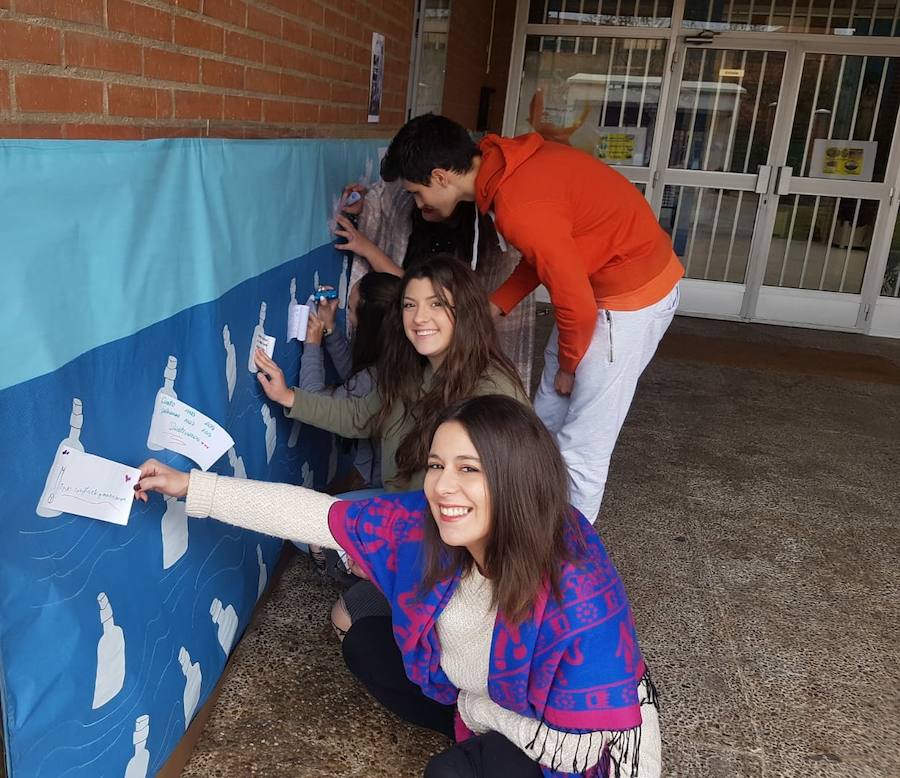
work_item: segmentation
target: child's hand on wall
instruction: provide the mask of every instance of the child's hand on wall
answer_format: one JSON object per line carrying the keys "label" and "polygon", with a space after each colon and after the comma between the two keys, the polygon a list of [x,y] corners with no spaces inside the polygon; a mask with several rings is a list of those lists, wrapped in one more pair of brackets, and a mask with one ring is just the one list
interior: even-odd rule
{"label": "child's hand on wall", "polygon": [[149,459],[140,466],[141,476],[135,488],[135,498],[147,503],[148,499],[148,492],[155,491],[167,496],[178,498],[182,498],[187,495],[189,480],[189,474],[177,470],[161,463],[154,459]]}
{"label": "child's hand on wall", "polygon": [[267,397],[286,408],[292,408],[294,400],[294,391],[287,386],[283,372],[274,361],[267,356],[262,350],[257,349],[255,353],[255,362],[260,371],[257,373],[257,377]]}

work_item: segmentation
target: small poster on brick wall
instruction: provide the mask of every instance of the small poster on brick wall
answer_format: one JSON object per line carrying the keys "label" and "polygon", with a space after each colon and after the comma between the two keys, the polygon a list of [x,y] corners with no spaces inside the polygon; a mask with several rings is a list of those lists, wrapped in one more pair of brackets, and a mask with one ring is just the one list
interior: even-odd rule
{"label": "small poster on brick wall", "polygon": [[370,89],[368,109],[368,123],[380,123],[380,116],[383,92],[384,70],[384,35],[379,33],[373,33],[372,42]]}

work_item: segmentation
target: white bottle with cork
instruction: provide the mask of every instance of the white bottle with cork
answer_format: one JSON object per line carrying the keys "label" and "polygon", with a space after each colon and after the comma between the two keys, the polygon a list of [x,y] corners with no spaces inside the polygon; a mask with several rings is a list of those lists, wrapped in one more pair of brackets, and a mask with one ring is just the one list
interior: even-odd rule
{"label": "white bottle with cork", "polygon": [[250,351],[248,361],[248,371],[255,374],[259,371],[255,362],[255,351],[258,341],[266,334],[264,326],[266,315],[267,306],[265,300],[260,304],[259,317],[259,321],[253,331],[250,343]]}
{"label": "white bottle with cork", "polygon": [[200,696],[202,681],[202,675],[199,662],[192,663],[191,658],[186,648],[182,646],[179,652],[179,662],[185,678],[185,686],[183,694],[183,704],[185,729],[186,731],[196,711]]}
{"label": "white bottle with cork", "polygon": [[238,617],[234,608],[231,604],[223,608],[223,604],[217,597],[211,602],[210,613],[213,622],[217,627],[217,634],[218,640],[226,655],[230,652],[238,626]]}
{"label": "white bottle with cork", "polygon": [[77,398],[73,398],[70,419],[70,430],[68,436],[62,440],[58,447],[53,461],[47,476],[46,482],[36,510],[37,515],[47,518],[60,516],[62,512],[51,509],[48,505],[52,503],[51,485],[56,481],[61,455],[68,449],[73,449],[84,453],[84,448],[80,440],[80,434],[83,424],[82,401]]}
{"label": "white bottle with cork", "polygon": [[162,547],[163,555],[163,569],[167,569],[173,566],[186,552],[188,545],[188,522],[186,512],[186,503],[170,496],[164,496],[166,510],[161,522]]}
{"label": "white bottle with cork", "polygon": [[91,708],[96,709],[105,704],[119,693],[124,685],[125,669],[125,644],[123,629],[115,624],[112,607],[105,592],[101,592],[97,597],[100,610],[100,618],[103,630],[97,649],[97,665],[93,703]]}
{"label": "white bottle with cork", "polygon": [[159,436],[159,407],[160,401],[163,396],[167,396],[177,399],[177,395],[174,389],[174,384],[177,373],[177,357],[170,355],[168,358],[167,365],[164,371],[164,383],[157,393],[154,405],[153,415],[147,441],[147,448],[156,451],[163,450],[165,447],[159,444],[157,440]]}
{"label": "white bottle with cork", "polygon": [[126,767],[124,778],[146,778],[149,765],[150,754],[146,746],[149,735],[149,715],[137,716],[133,735],[134,753]]}

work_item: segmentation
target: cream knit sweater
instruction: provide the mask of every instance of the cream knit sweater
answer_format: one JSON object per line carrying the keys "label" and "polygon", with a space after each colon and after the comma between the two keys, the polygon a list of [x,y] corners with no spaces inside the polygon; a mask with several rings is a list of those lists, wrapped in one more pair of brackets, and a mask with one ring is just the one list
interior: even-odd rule
{"label": "cream knit sweater", "polygon": [[[493,628],[496,618],[496,607],[491,605],[492,588],[489,580],[474,569],[462,581],[437,621],[436,626],[441,648],[441,666],[451,682],[460,689],[458,708],[463,721],[475,733],[498,731],[544,766],[569,769],[575,763],[582,772],[597,763],[612,733],[598,732],[576,738],[541,725],[538,721],[503,708],[491,700],[488,693],[488,675]],[[225,477],[192,470],[186,502],[188,515],[195,518],[211,517],[230,524],[290,540],[341,550],[328,527],[328,511],[338,499],[303,487]],[[653,705],[644,705],[640,750],[640,776],[654,778],[660,774],[658,721]],[[622,760],[623,775],[630,775],[630,755]],[[643,684],[639,689],[642,701],[648,696]]]}

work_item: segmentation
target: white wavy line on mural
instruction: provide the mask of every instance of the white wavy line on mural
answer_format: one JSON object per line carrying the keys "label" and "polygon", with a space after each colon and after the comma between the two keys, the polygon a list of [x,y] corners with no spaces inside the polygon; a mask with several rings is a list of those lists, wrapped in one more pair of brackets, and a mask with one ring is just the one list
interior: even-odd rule
{"label": "white wavy line on mural", "polygon": [[73,516],[70,514],[62,514],[70,517],[67,521],[57,520],[53,523],[53,526],[46,529],[32,530],[19,529],[18,534],[27,536],[36,535],[43,535],[61,531],[65,529],[73,523],[79,520],[80,517]]}
{"label": "white wavy line on mural", "polygon": [[[110,553],[117,552],[127,547],[140,537],[136,534],[126,542],[116,547],[103,550],[95,559],[87,575],[84,583],[79,589],[69,596],[62,599],[43,603],[30,605],[31,608],[42,608],[55,606],[73,599],[81,594],[87,586],[90,581],[94,571],[104,556]],[[80,565],[63,575],[53,574],[36,580],[43,582],[54,580],[63,580],[78,570]]]}
{"label": "white wavy line on mural", "polygon": [[[176,746],[178,742],[184,735],[184,729],[179,725],[183,717],[183,705],[180,699],[173,702],[170,712],[163,734],[163,743],[175,742]],[[154,775],[161,769],[165,762],[171,754],[171,752],[165,754],[165,759],[163,756],[163,749],[158,748],[153,752],[151,752],[151,760],[150,769]]]}
{"label": "white wavy line on mural", "polygon": [[[81,535],[75,543],[64,551],[60,556],[58,550],[45,556],[36,556],[32,555],[30,559],[41,561],[46,561],[51,559],[59,561],[63,560],[78,547],[85,535],[96,529],[96,525],[86,524]],[[40,534],[38,533],[26,533],[20,532],[20,534]]]}

